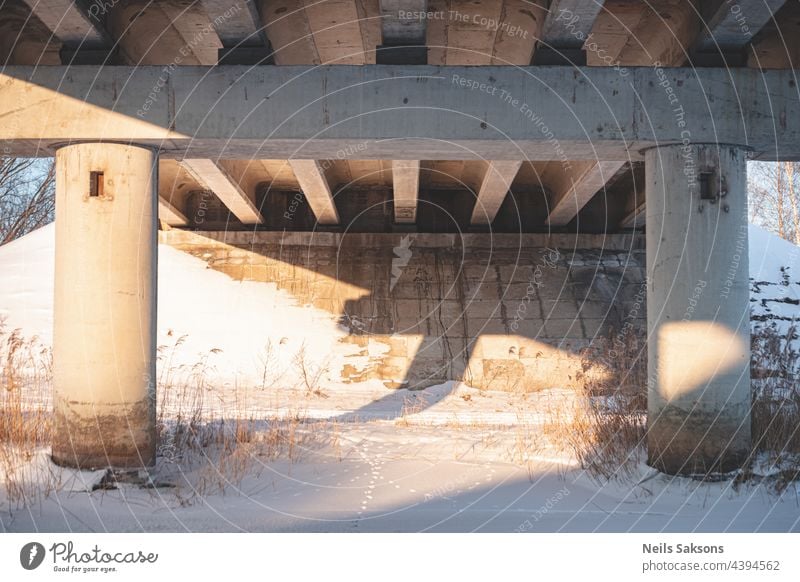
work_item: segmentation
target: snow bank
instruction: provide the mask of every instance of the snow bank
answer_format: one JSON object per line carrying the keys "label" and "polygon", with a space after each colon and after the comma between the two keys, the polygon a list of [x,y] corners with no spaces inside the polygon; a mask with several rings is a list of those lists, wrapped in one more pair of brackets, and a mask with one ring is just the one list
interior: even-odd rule
{"label": "snow bank", "polygon": [[[207,267],[205,262],[166,245],[159,245],[158,278],[158,344],[169,348],[185,335],[182,345],[173,353],[168,349],[173,367],[190,366],[213,350],[222,350],[208,359],[213,367],[210,379],[227,383],[239,382],[256,383],[263,379],[264,365],[269,365],[271,378],[280,376],[288,383],[294,383],[290,376],[297,371],[296,359],[302,354],[312,375],[319,371],[325,381],[324,369],[338,370],[346,363],[357,368],[363,359],[357,346],[344,344],[332,355],[328,346],[348,334],[329,313],[297,302],[289,292],[277,289],[274,284],[236,281]],[[2,278],[0,289],[0,318],[5,317],[9,329],[20,328],[26,336],[38,335],[45,344],[52,344],[52,312],[55,230],[53,223],[0,248],[0,271]]]}

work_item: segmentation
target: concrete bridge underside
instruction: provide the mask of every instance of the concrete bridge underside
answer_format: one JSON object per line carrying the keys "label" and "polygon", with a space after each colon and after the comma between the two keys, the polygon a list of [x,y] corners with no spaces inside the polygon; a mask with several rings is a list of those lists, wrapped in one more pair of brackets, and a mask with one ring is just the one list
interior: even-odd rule
{"label": "concrete bridge underside", "polygon": [[[275,217],[269,193],[296,192],[312,221],[298,228],[344,234],[353,223],[359,191],[388,191],[379,204],[389,210],[382,232],[436,233],[449,228],[474,232],[611,233],[646,230],[649,458],[652,465],[670,473],[726,471],[739,466],[750,450],[746,159],[800,160],[800,100],[792,61],[797,7],[777,1],[746,4],[747,34],[724,2],[656,2],[634,7],[622,1],[481,2],[479,8],[448,1],[446,18],[403,19],[398,10],[437,10],[438,2],[332,2],[295,9],[282,2],[246,2],[246,11],[230,0],[202,0],[176,12],[176,2],[110,4],[101,11],[80,3],[30,0],[5,6],[2,26],[17,33],[0,74],[0,143],[6,155],[56,156],[57,250],[54,350],[56,403],[55,461],[76,466],[146,467],[155,461],[155,282],[158,227],[197,228],[196,193],[211,193],[222,209],[222,223],[244,231],[293,229]],[[438,195],[460,215],[450,228],[430,218],[423,207]],[[482,10],[476,22],[458,23],[453,8]],[[496,11],[494,35],[482,35],[481,24]],[[354,12],[326,27],[332,9]],[[158,9],[170,25],[158,27]],[[512,23],[528,34],[510,35]],[[790,40],[776,51],[775,37]]]}

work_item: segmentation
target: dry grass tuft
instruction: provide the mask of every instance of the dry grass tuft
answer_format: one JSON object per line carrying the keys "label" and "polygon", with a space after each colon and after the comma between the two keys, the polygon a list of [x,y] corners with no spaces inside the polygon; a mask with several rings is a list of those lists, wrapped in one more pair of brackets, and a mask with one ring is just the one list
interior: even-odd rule
{"label": "dry grass tuft", "polygon": [[52,354],[50,349],[42,345],[36,337],[25,339],[19,330],[9,330],[4,322],[0,320],[0,477],[10,504],[28,506],[49,495],[54,486],[33,462],[38,449],[49,445],[51,430],[50,395],[52,380]]}
{"label": "dry grass tuft", "polygon": [[751,336],[751,373],[753,380],[753,395],[751,417],[753,448],[749,461],[737,478],[738,483],[754,480],[767,481],[778,493],[782,493],[790,484],[800,481],[800,353],[797,349],[798,331],[796,326],[791,326],[783,333],[774,326],[759,327]]}
{"label": "dry grass tuft", "polygon": [[[549,437],[572,452],[585,470],[594,478],[611,479],[630,476],[644,457],[646,441],[647,378],[646,345],[643,337],[630,333],[622,337],[612,337],[604,346],[584,356],[584,371],[601,364],[610,372],[606,377],[587,374],[573,410],[567,411],[560,409],[551,411],[545,430]],[[737,478],[739,483],[754,479],[770,481],[780,492],[800,476],[800,357],[796,347],[797,329],[793,327],[782,334],[772,327],[762,327],[752,333],[752,361],[753,393],[751,417],[753,446],[750,459]]]}
{"label": "dry grass tuft", "polygon": [[[159,441],[157,480],[175,485],[175,493],[181,504],[187,505],[200,501],[209,494],[225,494],[239,491],[242,483],[248,477],[258,477],[266,462],[285,459],[293,463],[299,462],[306,453],[338,441],[338,428],[326,422],[310,423],[300,409],[277,418],[259,415],[247,387],[224,391],[215,386],[209,377],[214,370],[213,357],[218,349],[201,355],[196,363],[190,366],[174,365],[175,355],[186,338],[178,337],[172,346],[159,347],[160,369],[157,433]],[[309,375],[309,392],[316,393],[314,381]],[[269,371],[265,371],[264,378],[271,377]],[[263,385],[254,389],[263,390]]]}
{"label": "dry grass tuft", "polygon": [[525,419],[523,414],[518,413],[517,423],[514,427],[514,444],[508,451],[511,462],[524,467],[528,475],[528,479],[532,484],[534,481],[534,473],[538,455],[540,455],[545,446],[544,439],[540,425],[536,424],[532,424]]}
{"label": "dry grass tuft", "polygon": [[793,327],[783,334],[772,327],[766,327],[753,334],[751,339],[753,388],[752,432],[755,451],[768,454],[776,457],[794,453],[800,453],[800,391],[797,386],[800,379],[800,353],[794,347],[792,339],[797,336],[797,330]]}
{"label": "dry grass tuft", "polygon": [[[560,407],[551,410],[544,426],[544,432],[551,441],[570,451],[590,476],[608,480],[629,477],[644,457],[646,425],[646,347],[643,338],[632,332],[621,336],[613,336],[597,348],[583,355],[583,386],[579,390],[571,410]],[[592,374],[593,369],[602,366],[606,374]]]}

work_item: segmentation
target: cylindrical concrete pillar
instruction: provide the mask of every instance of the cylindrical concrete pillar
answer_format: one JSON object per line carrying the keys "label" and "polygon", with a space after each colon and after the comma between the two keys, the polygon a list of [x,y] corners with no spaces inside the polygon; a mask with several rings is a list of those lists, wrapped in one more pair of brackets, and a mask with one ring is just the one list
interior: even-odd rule
{"label": "cylindrical concrete pillar", "polygon": [[750,451],[750,344],[746,156],[743,148],[713,144],[691,144],[660,147],[646,151],[646,207],[648,355],[648,456],[650,465],[669,474],[691,474],[729,471],[740,466]]}
{"label": "cylindrical concrete pillar", "polygon": [[157,156],[154,151],[137,146],[111,143],[83,143],[62,147],[56,151],[56,246],[54,323],[54,432],[52,454],[55,463],[82,468],[142,468],[155,462],[155,368],[157,244]]}

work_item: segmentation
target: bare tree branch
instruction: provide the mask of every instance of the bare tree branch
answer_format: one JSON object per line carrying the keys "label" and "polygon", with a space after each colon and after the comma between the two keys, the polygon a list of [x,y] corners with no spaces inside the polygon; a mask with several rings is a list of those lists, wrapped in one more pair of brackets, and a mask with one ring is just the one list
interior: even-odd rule
{"label": "bare tree branch", "polygon": [[55,204],[54,195],[54,165],[52,160],[21,158],[0,158],[0,244],[7,243],[53,221]]}

